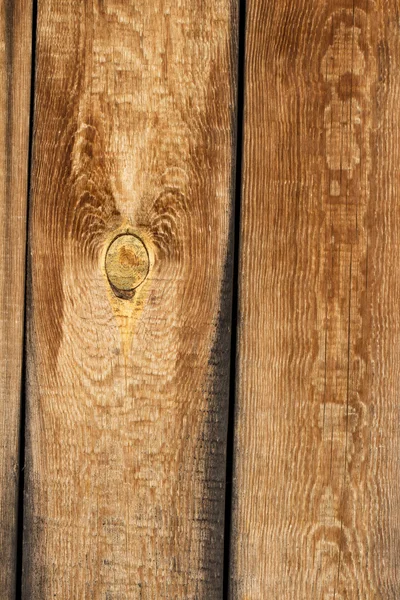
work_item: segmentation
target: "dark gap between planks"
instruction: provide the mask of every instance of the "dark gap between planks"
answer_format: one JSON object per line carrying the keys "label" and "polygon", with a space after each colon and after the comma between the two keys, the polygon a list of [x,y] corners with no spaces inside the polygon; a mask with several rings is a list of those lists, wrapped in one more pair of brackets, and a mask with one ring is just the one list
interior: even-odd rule
{"label": "dark gap between planks", "polygon": [[26,419],[26,381],[27,375],[26,371],[27,359],[27,322],[28,290],[29,290],[28,281],[30,270],[29,247],[29,232],[31,189],[32,159],[34,127],[35,83],[36,63],[37,10],[37,0],[32,0],[32,35],[31,68],[30,105],[29,122],[29,138],[27,188],[28,197],[27,202],[26,235],[25,241],[26,245],[25,258],[25,287],[23,348],[21,378],[20,426],[19,451],[19,483],[18,490],[17,523],[16,574],[16,600],[20,600],[22,596],[23,545],[24,515],[24,487],[25,449],[26,441],[25,437]]}
{"label": "dark gap between planks", "polygon": [[234,456],[234,428],[237,358],[237,331],[239,312],[239,292],[238,288],[239,278],[240,246],[240,228],[241,206],[242,178],[243,142],[243,125],[245,90],[245,43],[246,21],[246,0],[239,0],[238,49],[237,88],[236,129],[235,184],[233,214],[234,223],[233,228],[233,272],[232,295],[231,342],[230,367],[228,427],[227,438],[226,478],[224,540],[223,600],[227,600],[229,596],[230,558],[232,510],[233,476]]}

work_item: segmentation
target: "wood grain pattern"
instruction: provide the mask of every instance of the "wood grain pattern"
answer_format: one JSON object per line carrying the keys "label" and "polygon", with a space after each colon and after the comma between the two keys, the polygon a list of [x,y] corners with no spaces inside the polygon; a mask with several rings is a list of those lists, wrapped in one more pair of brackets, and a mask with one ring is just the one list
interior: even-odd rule
{"label": "wood grain pattern", "polygon": [[29,134],[32,10],[31,2],[24,0],[0,0],[0,7],[0,428],[0,554],[1,558],[0,577],[1,599],[8,600],[15,597],[15,572],[17,523],[18,466],[21,392],[21,371],[23,344],[26,220]]}
{"label": "wood grain pattern", "polygon": [[[24,598],[31,600],[59,599],[181,599],[219,598],[221,593],[229,348],[231,191],[235,121],[236,4],[227,0],[153,0],[115,0],[73,1],[41,0],[38,9],[38,21],[32,211],[29,240],[31,287],[28,326],[28,392],[24,570]],[[135,234],[145,244],[151,266],[148,274],[129,299],[113,294],[105,270],[105,254],[114,237],[123,234]]]}
{"label": "wood grain pattern", "polygon": [[400,404],[400,183],[399,170],[400,24],[398,3],[393,0],[283,0],[279,2],[249,0],[247,18],[245,120],[240,288],[240,312],[236,424],[234,509],[232,539],[231,598],[237,600],[285,599],[290,600],[386,600],[400,598],[399,558],[400,552],[399,428]]}

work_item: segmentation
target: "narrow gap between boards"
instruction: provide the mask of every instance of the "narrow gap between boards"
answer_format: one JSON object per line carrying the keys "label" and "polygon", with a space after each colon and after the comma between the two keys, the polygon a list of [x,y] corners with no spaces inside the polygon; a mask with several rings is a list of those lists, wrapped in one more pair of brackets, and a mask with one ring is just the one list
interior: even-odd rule
{"label": "narrow gap between boards", "polygon": [[232,296],[231,343],[229,390],[229,405],[226,460],[226,482],[225,505],[223,590],[223,600],[229,600],[229,587],[231,564],[231,539],[234,460],[234,429],[237,365],[237,333],[239,313],[239,288],[240,244],[240,230],[242,178],[243,144],[243,127],[245,92],[245,44],[246,22],[246,0],[239,0],[238,47],[237,80],[236,134],[236,149],[234,179],[235,186],[233,197],[233,263]]}
{"label": "narrow gap between boards", "polygon": [[27,363],[27,318],[29,298],[29,276],[30,272],[29,247],[29,229],[31,193],[32,159],[34,128],[35,87],[37,30],[37,0],[32,0],[32,40],[31,63],[30,103],[29,118],[29,142],[27,172],[27,198],[25,250],[25,278],[24,311],[23,324],[24,322],[22,357],[20,415],[19,457],[17,521],[16,565],[16,582],[15,586],[16,594],[16,600],[20,600],[22,595],[23,552],[24,510],[25,459],[26,429],[26,393]]}

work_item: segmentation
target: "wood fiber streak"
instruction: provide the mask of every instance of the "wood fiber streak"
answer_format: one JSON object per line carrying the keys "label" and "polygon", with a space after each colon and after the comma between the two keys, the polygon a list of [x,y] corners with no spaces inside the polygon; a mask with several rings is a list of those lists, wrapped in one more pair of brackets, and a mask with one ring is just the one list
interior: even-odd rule
{"label": "wood fiber streak", "polygon": [[247,9],[243,190],[239,305],[238,359],[231,578],[230,597],[235,600],[377,600],[394,600],[400,598],[400,432],[400,178],[399,173],[400,127],[400,17],[398,3],[393,0],[284,0],[276,2],[249,0]]}
{"label": "wood fiber streak", "polygon": [[[236,6],[229,0],[153,0],[105,0],[81,1],[42,0],[38,6],[37,63],[31,221],[29,238],[31,289],[28,320],[28,374],[27,449],[23,597],[28,600],[65,599],[118,600],[221,598],[222,581],[223,531],[228,385],[231,246],[231,195],[235,124]],[[149,252],[150,270],[145,281],[126,299],[113,294],[104,267],[106,251],[113,238],[126,232],[139,236]]]}
{"label": "wood fiber streak", "polygon": [[0,594],[2,599],[9,600],[15,597],[15,576],[17,525],[18,472],[21,390],[21,372],[23,345],[26,220],[29,134],[32,2],[22,0],[0,0],[0,555],[1,559],[0,574]]}

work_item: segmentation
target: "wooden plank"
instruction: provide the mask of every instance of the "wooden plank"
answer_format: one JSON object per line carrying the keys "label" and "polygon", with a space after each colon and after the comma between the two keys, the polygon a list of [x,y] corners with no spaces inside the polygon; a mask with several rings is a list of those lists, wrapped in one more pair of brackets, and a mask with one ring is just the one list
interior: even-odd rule
{"label": "wooden plank", "polygon": [[399,156],[400,38],[398,3],[393,0],[281,0],[249,0],[247,17],[245,126],[244,149],[238,381],[237,390],[234,510],[232,540],[231,599],[244,600],[265,598],[338,600],[399,599],[400,434],[399,430],[400,398],[400,195]]}
{"label": "wooden plank", "polygon": [[231,194],[235,131],[236,7],[232,0],[79,1],[41,0],[38,10],[37,62],[32,207],[29,238],[31,286],[28,335],[28,383],[27,448],[24,562],[24,599],[220,598],[222,583],[223,531],[230,325],[231,249]]}
{"label": "wooden plank", "polygon": [[0,428],[0,554],[1,558],[0,579],[1,597],[7,600],[15,597],[17,519],[21,385],[21,372],[23,345],[26,219],[28,166],[32,16],[31,2],[20,0],[11,1],[1,0],[0,5]]}

